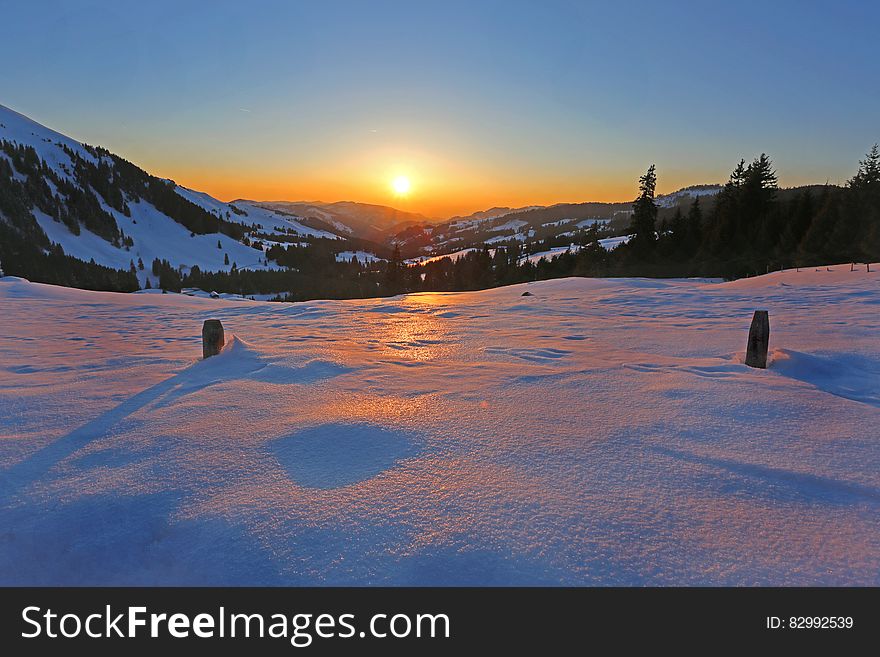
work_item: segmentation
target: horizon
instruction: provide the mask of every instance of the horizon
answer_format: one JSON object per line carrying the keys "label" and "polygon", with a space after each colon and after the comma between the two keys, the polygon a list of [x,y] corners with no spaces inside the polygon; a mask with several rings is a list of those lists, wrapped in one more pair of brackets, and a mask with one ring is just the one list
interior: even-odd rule
{"label": "horizon", "polygon": [[[249,198],[241,196],[226,198],[214,197],[225,203],[246,202],[260,204],[291,204],[328,206],[344,204],[365,205],[388,209],[403,213],[419,215],[426,220],[437,223],[497,209],[506,209],[515,212],[532,208],[549,208],[561,205],[571,205],[591,203],[623,204],[632,202],[630,198],[611,200],[582,199],[578,200],[563,200],[545,204],[532,203],[520,206],[507,206],[498,204],[483,206],[466,214],[439,216],[429,216],[414,210],[409,210],[393,205],[343,198],[337,200],[303,199],[291,198],[287,199],[275,198],[263,199]],[[105,147],[101,144],[90,144],[51,126],[43,124],[22,112],[1,103],[0,107],[4,107],[59,134],[90,146]],[[709,186],[723,187],[724,181],[716,182],[691,182],[680,187],[657,193],[658,198],[694,187]],[[840,181],[833,183],[826,181],[825,183],[813,181],[789,186],[780,185],[780,189],[827,185],[842,186]],[[205,192],[188,185],[182,184],[187,188],[197,192]],[[183,182],[168,178],[178,184]],[[121,153],[113,153],[122,157],[126,156]]]}
{"label": "horizon", "polygon": [[[543,5],[498,3],[426,5],[335,3],[318,7],[261,2],[244,8],[232,2],[214,3],[210,12],[159,2],[143,6],[98,1],[81,8],[50,1],[11,7],[9,24],[18,27],[0,43],[0,54],[22,62],[6,74],[3,102],[52,129],[124,156],[150,172],[224,200],[330,198],[391,207],[435,219],[469,214],[489,208],[585,202],[625,202],[635,196],[637,179],[651,162],[658,166],[658,194],[725,179],[738,161],[769,153],[784,186],[845,182],[878,136],[874,118],[880,110],[880,91],[872,84],[871,31],[880,9],[849,1],[831,8],[787,2],[768,7],[751,2],[708,12],[636,2],[617,7],[559,2]],[[403,178],[405,192],[395,196],[394,185]]]}

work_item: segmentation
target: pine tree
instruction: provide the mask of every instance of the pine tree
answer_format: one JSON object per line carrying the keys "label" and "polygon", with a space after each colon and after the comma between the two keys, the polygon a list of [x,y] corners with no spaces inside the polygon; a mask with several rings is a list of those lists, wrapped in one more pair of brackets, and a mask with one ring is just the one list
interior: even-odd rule
{"label": "pine tree", "polygon": [[222,244],[220,240],[218,240],[217,244],[217,248],[220,250],[222,250]]}
{"label": "pine tree", "polygon": [[739,248],[754,251],[758,257],[766,257],[778,239],[777,215],[773,211],[773,204],[778,187],[776,175],[769,157],[763,153],[747,167],[742,188],[742,200],[740,205],[737,225],[736,242]]}
{"label": "pine tree", "polygon": [[634,247],[638,250],[645,251],[651,248],[656,243],[655,225],[658,210],[655,201],[656,180],[655,165],[652,164],[644,175],[639,178],[639,195],[633,204],[633,212],[631,221],[630,230],[634,235],[632,242]]}
{"label": "pine tree", "polygon": [[863,189],[875,186],[880,186],[880,146],[875,143],[867,154],[865,159],[860,161],[858,171],[853,178],[848,181],[849,187],[855,189]]}
{"label": "pine tree", "polygon": [[747,190],[760,190],[763,194],[763,198],[771,198],[775,195],[775,191],[778,187],[778,181],[776,173],[773,169],[771,159],[764,153],[763,153],[751,163],[746,170],[743,183]]}
{"label": "pine tree", "polygon": [[388,261],[386,271],[386,284],[389,290],[393,294],[400,292],[403,276],[403,263],[399,244],[395,243],[394,249],[392,255],[391,260]]}
{"label": "pine tree", "polygon": [[685,230],[686,234],[685,247],[686,253],[690,255],[694,254],[702,240],[703,220],[699,197],[695,197],[685,221]]}
{"label": "pine tree", "polygon": [[139,270],[144,270],[144,264],[141,258],[139,256],[137,264]]}
{"label": "pine tree", "polygon": [[842,240],[844,235],[853,246],[859,259],[870,262],[880,258],[880,147],[876,143],[871,149],[864,160],[859,162],[859,168],[855,176],[849,181],[846,202],[847,209],[845,225],[837,227]]}
{"label": "pine tree", "polygon": [[227,252],[225,255],[224,253],[224,265],[229,265],[230,263],[229,256]]}

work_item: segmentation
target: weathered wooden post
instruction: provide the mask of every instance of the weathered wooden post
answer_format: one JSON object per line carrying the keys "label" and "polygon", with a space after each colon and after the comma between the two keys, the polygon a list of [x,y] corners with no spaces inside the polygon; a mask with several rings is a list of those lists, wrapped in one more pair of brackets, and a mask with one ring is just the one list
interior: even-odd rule
{"label": "weathered wooden post", "polygon": [[766,368],[770,333],[769,316],[768,311],[764,310],[756,310],[750,326],[745,364],[751,367],[758,368]]}
{"label": "weathered wooden post", "polygon": [[212,356],[219,354],[225,343],[224,336],[224,330],[220,320],[214,319],[209,319],[204,321],[202,332],[203,348],[203,358],[207,359]]}

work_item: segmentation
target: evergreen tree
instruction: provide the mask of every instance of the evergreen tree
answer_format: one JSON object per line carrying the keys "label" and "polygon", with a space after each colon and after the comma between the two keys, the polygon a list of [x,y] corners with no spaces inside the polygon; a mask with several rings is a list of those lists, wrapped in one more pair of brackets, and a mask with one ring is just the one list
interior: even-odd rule
{"label": "evergreen tree", "polygon": [[860,190],[880,186],[880,147],[876,142],[867,154],[865,159],[859,162],[859,169],[853,178],[848,181],[849,188]]}
{"label": "evergreen tree", "polygon": [[860,161],[857,173],[848,183],[847,211],[845,225],[839,227],[839,239],[847,239],[852,245],[853,251],[857,254],[855,258],[869,262],[880,257],[880,147],[875,143],[864,160]]}
{"label": "evergreen tree", "polygon": [[639,195],[633,204],[633,211],[630,228],[634,236],[632,240],[633,247],[638,251],[644,252],[651,249],[656,242],[655,225],[658,211],[655,202],[656,179],[655,166],[652,164],[644,175],[639,178]]}
{"label": "evergreen tree", "polygon": [[396,294],[400,292],[403,280],[403,263],[399,244],[395,243],[391,259],[388,261],[386,269],[386,284],[388,289],[391,294]]}
{"label": "evergreen tree", "polygon": [[227,252],[224,256],[224,265],[229,265],[230,263],[229,256]]}

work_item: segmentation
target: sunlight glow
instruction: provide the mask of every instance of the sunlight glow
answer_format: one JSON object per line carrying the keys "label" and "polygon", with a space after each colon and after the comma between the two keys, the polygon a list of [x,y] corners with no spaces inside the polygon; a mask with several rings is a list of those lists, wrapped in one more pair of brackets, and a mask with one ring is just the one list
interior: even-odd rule
{"label": "sunlight glow", "polygon": [[392,180],[392,188],[395,194],[399,196],[404,196],[408,194],[411,188],[411,184],[409,178],[405,176],[398,176]]}

